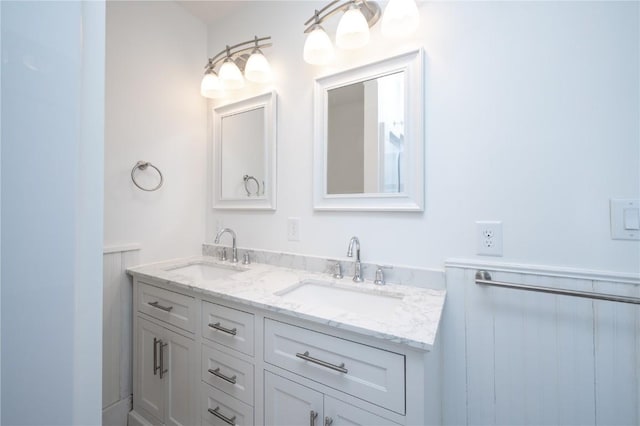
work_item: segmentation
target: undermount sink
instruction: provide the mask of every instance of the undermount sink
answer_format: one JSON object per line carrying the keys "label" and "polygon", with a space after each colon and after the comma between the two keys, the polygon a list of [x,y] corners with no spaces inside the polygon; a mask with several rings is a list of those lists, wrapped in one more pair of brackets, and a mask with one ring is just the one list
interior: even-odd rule
{"label": "undermount sink", "polygon": [[368,317],[376,318],[387,312],[392,311],[402,303],[402,295],[395,293],[382,293],[375,290],[364,289],[359,287],[349,288],[348,285],[327,283],[314,280],[304,280],[275,294],[289,300],[312,306],[322,303],[338,309]]}
{"label": "undermount sink", "polygon": [[169,269],[166,271],[184,276],[196,281],[210,281],[226,277],[247,270],[236,266],[226,265],[216,265],[208,263],[196,263],[188,265]]}

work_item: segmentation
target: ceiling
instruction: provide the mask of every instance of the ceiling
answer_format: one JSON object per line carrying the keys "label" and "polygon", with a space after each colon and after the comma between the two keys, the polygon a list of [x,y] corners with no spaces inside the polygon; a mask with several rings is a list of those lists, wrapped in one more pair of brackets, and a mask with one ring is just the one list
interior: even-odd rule
{"label": "ceiling", "polygon": [[242,8],[249,2],[242,0],[236,0],[234,1],[226,0],[174,0],[180,5],[186,9],[191,14],[202,21],[207,24],[213,23]]}

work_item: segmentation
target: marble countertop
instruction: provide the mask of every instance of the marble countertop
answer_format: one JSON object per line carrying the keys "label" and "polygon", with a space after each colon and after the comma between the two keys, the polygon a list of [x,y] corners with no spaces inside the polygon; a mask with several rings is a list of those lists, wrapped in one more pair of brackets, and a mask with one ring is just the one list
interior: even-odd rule
{"label": "marble countertop", "polygon": [[[259,263],[245,265],[222,262],[212,257],[200,256],[139,266],[127,269],[128,273],[139,278],[152,278],[173,287],[178,291],[186,290],[318,323],[392,342],[407,345],[418,349],[429,350],[433,347],[441,316],[445,298],[445,290],[434,290],[397,284],[378,286],[369,281],[355,283],[349,277],[334,279],[331,275]],[[326,286],[348,291],[359,291],[365,293],[363,300],[370,295],[380,295],[394,298],[393,309],[371,313],[353,312],[357,309],[342,308],[320,301],[312,303],[296,301],[289,297],[282,296],[304,280],[319,282]],[[236,268],[238,272],[213,280],[193,279],[172,269],[199,263],[204,263],[229,268]]]}

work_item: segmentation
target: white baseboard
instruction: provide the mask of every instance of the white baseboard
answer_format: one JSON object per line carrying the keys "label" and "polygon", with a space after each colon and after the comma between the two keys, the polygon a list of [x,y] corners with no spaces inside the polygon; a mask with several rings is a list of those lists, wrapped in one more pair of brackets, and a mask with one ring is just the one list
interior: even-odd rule
{"label": "white baseboard", "polygon": [[127,426],[127,414],[131,411],[132,407],[132,401],[131,397],[121,400],[104,409],[102,413],[102,426]]}
{"label": "white baseboard", "polygon": [[152,424],[150,423],[139,414],[135,411],[130,411],[128,414],[128,426],[152,426]]}

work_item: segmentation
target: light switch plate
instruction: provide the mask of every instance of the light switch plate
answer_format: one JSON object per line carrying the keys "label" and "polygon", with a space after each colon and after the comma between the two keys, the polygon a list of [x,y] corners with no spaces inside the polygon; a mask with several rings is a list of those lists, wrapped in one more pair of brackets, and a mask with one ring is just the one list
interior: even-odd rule
{"label": "light switch plate", "polygon": [[611,238],[625,240],[640,240],[640,229],[635,229],[640,221],[640,200],[636,199],[610,199],[610,206]]}
{"label": "light switch plate", "polygon": [[294,217],[289,217],[287,220],[287,237],[289,241],[300,241],[300,218]]}

